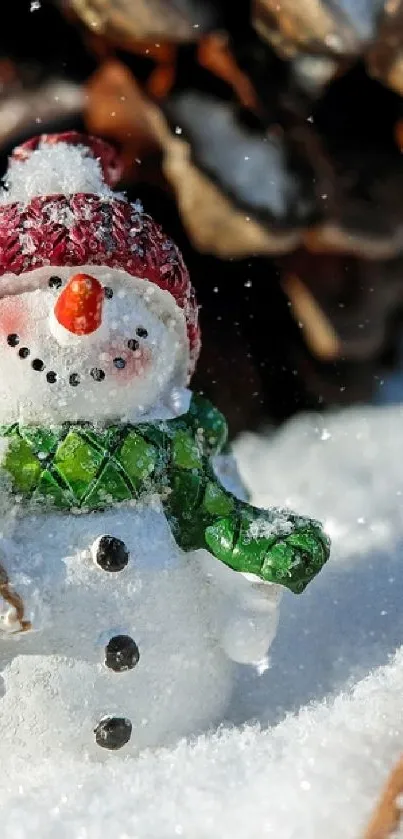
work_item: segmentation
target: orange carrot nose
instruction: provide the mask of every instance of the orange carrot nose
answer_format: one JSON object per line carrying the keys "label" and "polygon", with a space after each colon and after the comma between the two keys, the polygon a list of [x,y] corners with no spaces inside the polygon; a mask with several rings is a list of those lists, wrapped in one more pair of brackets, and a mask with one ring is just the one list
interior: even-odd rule
{"label": "orange carrot nose", "polygon": [[86,335],[92,333],[100,327],[102,320],[102,309],[104,294],[104,290],[99,281],[90,275],[78,273],[71,278],[65,288],[61,291],[54,308],[54,313],[57,320],[65,329],[77,335]]}

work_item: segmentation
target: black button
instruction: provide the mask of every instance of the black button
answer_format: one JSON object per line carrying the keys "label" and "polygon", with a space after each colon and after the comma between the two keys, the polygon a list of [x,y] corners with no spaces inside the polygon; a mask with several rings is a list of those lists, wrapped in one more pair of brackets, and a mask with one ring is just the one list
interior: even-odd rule
{"label": "black button", "polygon": [[110,572],[118,572],[124,569],[128,563],[129,559],[129,553],[123,541],[113,536],[105,535],[94,543],[93,551],[95,562],[104,570]]}
{"label": "black button", "polygon": [[129,339],[127,343],[128,348],[134,351],[136,351],[138,350],[140,345],[138,340],[131,338],[133,339]]}
{"label": "black button", "polygon": [[44,367],[45,367],[44,363],[41,359],[35,358],[31,363],[32,366],[34,370],[39,371],[43,371]]}
{"label": "black button", "polygon": [[136,330],[136,334],[140,337],[147,338],[148,336],[148,331],[143,327],[138,327]]}
{"label": "black button", "polygon": [[78,374],[74,373],[69,376],[69,384],[74,387],[79,385],[80,381],[80,378]]}
{"label": "black button", "polygon": [[133,669],[138,663],[140,656],[138,647],[134,640],[129,635],[118,635],[111,638],[105,649],[105,663],[107,667],[117,673],[124,671]]}
{"label": "black button", "polygon": [[57,378],[57,376],[55,372],[54,371],[50,371],[46,374],[46,378],[49,383],[53,383],[56,382]]}
{"label": "black button", "polygon": [[94,730],[96,742],[100,747],[111,750],[117,750],[123,747],[130,739],[132,731],[132,724],[127,718],[109,717],[103,717]]}
{"label": "black button", "polygon": [[58,276],[54,275],[49,278],[48,282],[48,286],[51,288],[60,288],[62,284],[62,279]]}
{"label": "black button", "polygon": [[19,337],[16,333],[12,333],[7,336],[7,341],[8,345],[14,347],[18,345],[19,343]]}
{"label": "black button", "polygon": [[92,378],[96,381],[102,381],[105,377],[105,373],[102,369],[98,368],[92,368],[90,372]]}
{"label": "black button", "polygon": [[30,350],[26,347],[22,347],[18,352],[18,354],[20,357],[25,359],[26,358],[30,355]]}

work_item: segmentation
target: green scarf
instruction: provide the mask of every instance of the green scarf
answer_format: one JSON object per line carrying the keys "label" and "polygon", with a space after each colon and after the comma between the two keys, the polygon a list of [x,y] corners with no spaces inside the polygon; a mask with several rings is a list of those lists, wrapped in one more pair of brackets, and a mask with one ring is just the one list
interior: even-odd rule
{"label": "green scarf", "polygon": [[99,427],[83,422],[65,423],[61,426],[48,428],[15,424],[0,427],[0,433],[8,442],[1,466],[12,492],[21,505],[72,512],[86,512],[104,509],[114,504],[138,500],[146,495],[155,494],[159,496],[174,536],[180,547],[187,551],[205,547],[218,559],[238,571],[255,574],[264,580],[283,584],[295,592],[301,592],[329,557],[329,544],[318,523],[295,515],[287,511],[259,510],[236,498],[223,487],[215,475],[210,459],[222,450],[227,440],[227,425],[223,415],[204,398],[193,396],[187,413],[170,420]]}

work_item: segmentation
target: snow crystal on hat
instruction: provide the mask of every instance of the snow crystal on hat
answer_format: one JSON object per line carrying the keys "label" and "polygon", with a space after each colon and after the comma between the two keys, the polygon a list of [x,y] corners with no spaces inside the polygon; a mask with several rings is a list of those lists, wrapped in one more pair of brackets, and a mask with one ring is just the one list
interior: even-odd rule
{"label": "snow crystal on hat", "polygon": [[112,147],[97,138],[83,137],[75,132],[67,132],[63,135],[43,135],[17,147],[10,160],[8,170],[3,182],[4,186],[0,193],[0,203],[9,203],[13,202],[26,203],[36,196],[56,194],[69,195],[77,193],[92,193],[104,198],[124,198],[123,194],[115,193],[110,187],[119,179],[121,168]]}

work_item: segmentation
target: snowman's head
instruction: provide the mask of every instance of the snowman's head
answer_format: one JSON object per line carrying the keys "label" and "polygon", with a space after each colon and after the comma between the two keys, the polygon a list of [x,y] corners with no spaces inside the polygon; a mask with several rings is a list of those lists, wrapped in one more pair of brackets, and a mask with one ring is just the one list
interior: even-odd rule
{"label": "snowman's head", "polygon": [[[88,146],[44,139],[26,154],[18,153],[8,172],[8,189],[0,198],[0,384],[0,423],[46,424],[74,420],[102,422],[134,421],[148,415],[163,416],[180,388],[185,387],[199,348],[196,302],[183,261],[176,247],[141,209],[112,192],[104,182],[99,160],[88,154]],[[77,164],[86,161],[84,173],[93,192],[76,193],[83,172],[77,176]],[[36,194],[44,177],[47,190],[59,190],[45,196]],[[45,173],[38,176],[38,166],[45,164]],[[69,167],[72,175],[65,182]]]}
{"label": "snowman's head", "polygon": [[151,411],[158,414],[158,407],[167,407],[175,391],[187,382],[186,355],[182,350],[187,340],[185,318],[178,311],[171,294],[119,270],[85,265],[78,270],[65,267],[39,268],[24,276],[26,287],[22,288],[18,277],[20,292],[0,297],[0,421],[32,423],[58,422],[66,419],[107,421],[137,419]]}

